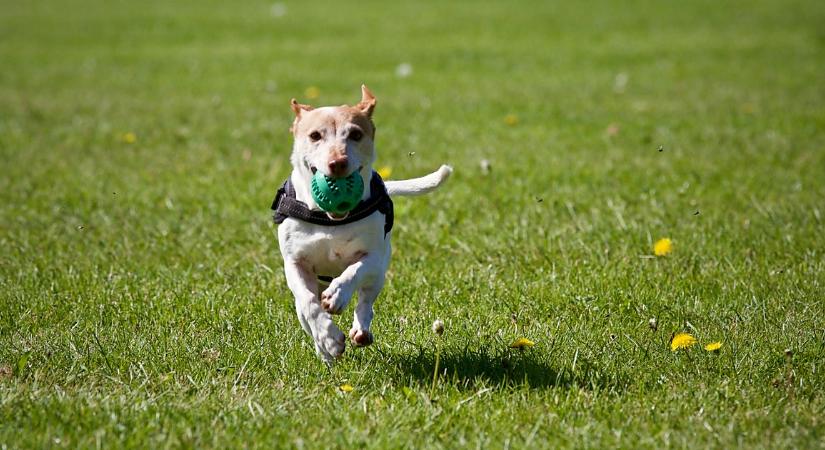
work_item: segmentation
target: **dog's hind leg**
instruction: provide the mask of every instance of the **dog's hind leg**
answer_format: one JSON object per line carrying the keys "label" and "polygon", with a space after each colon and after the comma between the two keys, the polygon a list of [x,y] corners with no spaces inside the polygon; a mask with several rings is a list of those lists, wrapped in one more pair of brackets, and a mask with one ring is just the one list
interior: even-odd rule
{"label": "dog's hind leg", "polygon": [[287,283],[295,298],[296,312],[303,328],[314,340],[316,351],[326,363],[331,363],[345,351],[345,337],[332,320],[330,315],[322,309],[318,297],[318,282],[312,273],[302,267],[299,263],[292,261],[285,261],[284,267]]}

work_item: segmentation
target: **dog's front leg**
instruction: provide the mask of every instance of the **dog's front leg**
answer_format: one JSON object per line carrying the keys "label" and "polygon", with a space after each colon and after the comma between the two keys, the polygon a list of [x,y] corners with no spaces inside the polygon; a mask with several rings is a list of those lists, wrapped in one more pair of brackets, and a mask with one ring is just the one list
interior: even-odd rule
{"label": "dog's front leg", "polygon": [[355,290],[358,289],[359,296],[352,328],[348,334],[354,346],[368,346],[374,341],[369,329],[373,316],[373,304],[383,287],[385,274],[387,267],[387,261],[378,254],[375,255],[366,255],[345,269],[343,273],[332,281],[329,286],[321,295],[321,305],[328,312],[338,314],[344,310],[349,302]]}
{"label": "dog's front leg", "polygon": [[313,339],[317,353],[328,363],[332,362],[344,352],[345,346],[345,337],[338,327],[334,324],[330,315],[322,309],[318,296],[318,282],[314,275],[308,270],[301,266],[300,262],[286,260],[284,266],[287,283],[295,298],[296,312],[303,328]]}
{"label": "dog's front leg", "polygon": [[327,288],[321,294],[321,306],[328,312],[332,314],[339,314],[346,308],[350,301],[355,290],[367,284],[372,284],[375,279],[379,277],[383,278],[383,274],[385,269],[380,263],[380,258],[375,255],[368,254],[361,257],[352,264],[347,267],[340,275],[332,280]]}
{"label": "dog's front leg", "polygon": [[373,305],[383,287],[384,281],[383,272],[380,278],[373,283],[360,289],[358,295],[358,301],[355,312],[352,327],[349,332],[349,337],[353,345],[359,347],[367,346],[373,343],[374,338],[370,330],[370,326],[373,318]]}

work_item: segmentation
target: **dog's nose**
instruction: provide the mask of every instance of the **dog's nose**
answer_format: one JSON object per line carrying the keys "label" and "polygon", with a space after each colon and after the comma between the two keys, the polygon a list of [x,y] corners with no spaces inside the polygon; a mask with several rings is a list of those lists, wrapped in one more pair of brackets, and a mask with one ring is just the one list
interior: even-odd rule
{"label": "dog's nose", "polygon": [[348,158],[345,156],[330,160],[328,164],[330,171],[331,175],[335,177],[341,177],[345,176],[347,171],[348,165]]}

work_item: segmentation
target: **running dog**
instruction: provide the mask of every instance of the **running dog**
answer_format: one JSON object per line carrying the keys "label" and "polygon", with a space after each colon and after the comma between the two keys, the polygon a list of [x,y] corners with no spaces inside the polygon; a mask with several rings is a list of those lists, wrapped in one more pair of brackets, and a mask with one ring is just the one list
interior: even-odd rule
{"label": "running dog", "polygon": [[[376,157],[374,141],[376,129],[372,119],[377,100],[366,86],[361,86],[362,98],[355,106],[344,105],[314,108],[291,100],[291,106],[295,116],[291,129],[294,139],[291,175],[279,190],[272,207],[278,227],[279,246],[284,260],[284,269],[288,286],[293,294],[298,318],[305,332],[312,337],[317,354],[329,364],[344,353],[346,337],[333,322],[330,314],[341,314],[357,291],[358,299],[349,338],[355,347],[371,345],[374,339],[369,327],[373,318],[373,305],[383,286],[391,254],[390,238],[393,221],[392,197],[424,194],[438,188],[452,173],[451,166],[443,165],[436,171],[421,178],[384,182],[372,168]],[[347,177],[357,170],[363,180],[364,191],[359,204],[352,210],[342,214],[323,211],[314,200],[311,191],[311,182],[317,171],[334,179]]]}

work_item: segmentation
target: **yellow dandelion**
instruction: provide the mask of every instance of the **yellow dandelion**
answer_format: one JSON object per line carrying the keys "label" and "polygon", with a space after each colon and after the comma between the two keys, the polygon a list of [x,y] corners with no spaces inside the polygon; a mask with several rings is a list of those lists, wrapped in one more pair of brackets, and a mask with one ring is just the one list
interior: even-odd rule
{"label": "yellow dandelion", "polygon": [[722,346],[722,344],[720,341],[716,341],[708,344],[704,346],[704,349],[709,352],[719,352]]}
{"label": "yellow dandelion", "polygon": [[135,133],[130,131],[130,132],[123,133],[121,137],[121,141],[128,144],[132,144],[135,143],[137,138]]}
{"label": "yellow dandelion", "polygon": [[673,247],[671,239],[667,238],[662,238],[655,242],[653,250],[656,256],[663,256],[667,255],[672,252],[672,247]]}
{"label": "yellow dandelion", "polygon": [[346,384],[342,384],[339,388],[342,392],[347,393],[349,393],[353,391],[354,389],[352,385],[348,383],[344,383]]}
{"label": "yellow dandelion", "polygon": [[528,348],[534,346],[535,344],[534,342],[526,338],[521,337],[517,339],[508,346],[511,348],[515,348],[519,349]]}
{"label": "yellow dandelion", "polygon": [[413,390],[408,387],[404,386],[403,385],[402,390],[402,391],[405,397],[409,400],[410,400],[415,398],[415,394]]}
{"label": "yellow dandelion", "polygon": [[387,180],[392,173],[392,168],[388,166],[381,166],[377,171],[381,178]]}
{"label": "yellow dandelion", "polygon": [[311,99],[309,100],[314,100],[319,98],[321,93],[319,88],[315,86],[310,86],[306,88],[304,93],[306,98]]}
{"label": "yellow dandelion", "polygon": [[514,114],[509,114],[504,117],[504,123],[507,125],[512,126],[517,125],[519,121],[518,117]]}
{"label": "yellow dandelion", "polygon": [[691,334],[687,333],[677,333],[672,337],[670,344],[671,350],[675,352],[680,349],[686,349],[694,345],[697,341]]}

